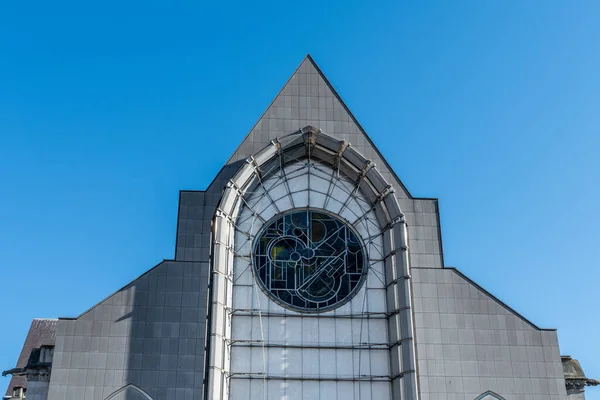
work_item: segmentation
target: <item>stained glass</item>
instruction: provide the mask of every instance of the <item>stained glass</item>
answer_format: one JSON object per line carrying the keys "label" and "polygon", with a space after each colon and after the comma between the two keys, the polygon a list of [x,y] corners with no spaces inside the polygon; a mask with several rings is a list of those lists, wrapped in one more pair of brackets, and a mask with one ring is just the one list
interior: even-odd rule
{"label": "stained glass", "polygon": [[361,286],[366,270],[364,250],[358,235],[353,228],[339,218],[323,211],[309,210],[294,210],[282,214],[267,223],[257,237],[254,246],[254,263],[255,275],[261,287],[272,299],[282,305],[299,311],[318,312],[338,307],[349,300]]}

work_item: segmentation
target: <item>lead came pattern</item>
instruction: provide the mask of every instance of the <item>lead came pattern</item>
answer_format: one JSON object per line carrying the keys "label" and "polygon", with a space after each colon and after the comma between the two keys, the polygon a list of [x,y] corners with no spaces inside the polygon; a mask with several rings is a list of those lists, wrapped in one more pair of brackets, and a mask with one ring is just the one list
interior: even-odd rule
{"label": "lead came pattern", "polygon": [[294,211],[281,214],[269,223],[257,237],[254,248],[255,274],[263,290],[275,301],[294,310],[308,312],[318,312],[328,310],[339,306],[350,300],[360,287],[366,272],[363,248],[357,235],[344,221],[328,213],[312,210]]}

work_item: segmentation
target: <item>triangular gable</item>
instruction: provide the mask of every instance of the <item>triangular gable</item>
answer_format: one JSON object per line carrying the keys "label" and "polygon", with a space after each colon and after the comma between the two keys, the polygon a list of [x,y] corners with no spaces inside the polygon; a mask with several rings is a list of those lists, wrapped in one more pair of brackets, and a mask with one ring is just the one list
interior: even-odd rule
{"label": "triangular gable", "polygon": [[401,198],[411,198],[410,194],[377,149],[371,140],[318,67],[310,55],[307,55],[300,65],[229,160],[228,164],[245,159],[265,147],[272,139],[292,133],[308,125],[314,126],[333,136],[349,141],[354,148],[375,163],[384,178],[396,188],[396,197]]}

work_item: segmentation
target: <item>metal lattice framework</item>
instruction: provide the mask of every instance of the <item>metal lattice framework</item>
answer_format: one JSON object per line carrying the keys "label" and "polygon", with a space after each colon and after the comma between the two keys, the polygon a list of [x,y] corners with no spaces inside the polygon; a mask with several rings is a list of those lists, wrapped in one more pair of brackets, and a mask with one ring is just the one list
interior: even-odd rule
{"label": "metal lattice framework", "polygon": [[[277,312],[263,310],[259,308],[243,309],[233,307],[233,286],[243,286],[236,282],[244,272],[253,271],[261,283],[261,263],[268,264],[267,248],[254,252],[257,235],[267,234],[266,242],[281,240],[285,241],[285,232],[277,232],[279,221],[285,219],[285,212],[298,212],[298,205],[302,205],[307,216],[315,210],[328,210],[345,220],[339,227],[348,226],[348,231],[357,233],[363,240],[368,256],[362,270],[369,269],[369,279],[377,279],[385,293],[386,310],[374,312],[341,308],[335,311],[336,318],[384,318],[389,328],[387,343],[372,343],[362,349],[384,349],[389,352],[390,374],[385,376],[358,375],[327,378],[304,376],[285,376],[287,380],[315,380],[329,379],[339,381],[387,380],[391,382],[392,398],[417,399],[410,287],[410,277],[406,222],[391,188],[372,163],[350,147],[347,142],[338,140],[312,127],[307,127],[294,134],[278,139],[247,160],[226,187],[215,217],[213,245],[211,326],[209,347],[208,394],[210,399],[228,399],[228,382],[237,377],[230,372],[231,351],[234,346],[268,346],[293,348],[295,344],[232,339],[231,322],[234,317],[258,315],[260,319],[275,316]],[[283,243],[295,252],[296,262],[312,254],[288,238],[289,243]],[[307,303],[298,306],[278,295],[280,301],[295,309],[307,308]],[[323,309],[334,308],[342,299],[333,297],[333,303],[323,303]],[[281,379],[266,373],[249,378]],[[262,280],[263,290],[268,283],[266,278]],[[351,201],[360,207],[349,207]],[[287,318],[295,315],[283,312]],[[332,348],[342,348],[333,343]],[[238,265],[234,274],[234,262]],[[311,191],[306,191],[306,183]]]}

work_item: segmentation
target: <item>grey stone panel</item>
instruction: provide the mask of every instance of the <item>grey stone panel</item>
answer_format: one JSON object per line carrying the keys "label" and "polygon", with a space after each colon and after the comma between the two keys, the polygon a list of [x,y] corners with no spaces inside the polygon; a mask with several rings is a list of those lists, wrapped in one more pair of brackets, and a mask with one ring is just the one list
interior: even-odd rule
{"label": "grey stone panel", "polygon": [[27,389],[26,396],[27,400],[46,400],[48,396],[49,382],[43,381],[39,381],[29,380],[27,383]]}
{"label": "grey stone panel", "polygon": [[204,375],[204,358],[209,263],[165,261],[74,320],[60,320],[58,324],[53,369],[48,399],[53,400],[78,399],[102,400],[119,389],[129,384],[136,385],[155,399],[190,399],[201,398]]}
{"label": "grey stone panel", "polygon": [[366,134],[311,58],[307,56],[232,156],[228,163],[244,160],[268,145],[271,140],[293,133],[306,126],[311,125],[322,130],[330,135],[349,141],[352,147],[369,159],[373,160],[382,176],[396,188],[398,198],[410,198],[410,195]]}
{"label": "grey stone panel", "polygon": [[208,262],[210,257],[210,237],[215,210],[221,198],[224,188],[243,162],[233,162],[224,167],[210,185],[206,191],[181,191],[180,194],[177,226],[176,249],[175,260],[182,261]]}
{"label": "grey stone panel", "polygon": [[441,239],[441,228],[439,224],[439,211],[437,199],[406,199],[398,199],[401,209],[405,215],[408,227],[408,232],[411,261],[411,266],[417,268],[443,268],[443,255]]}
{"label": "grey stone panel", "polygon": [[541,330],[471,282],[454,269],[436,268],[424,269],[414,268],[412,272],[413,282],[413,297],[419,380],[421,399],[454,398],[473,399],[487,391],[492,391],[507,399],[566,399],[565,385],[556,332],[552,330]]}
{"label": "grey stone panel", "polygon": [[206,205],[206,201],[208,197],[206,192],[196,191],[180,191],[179,209],[177,227],[176,250],[175,259],[179,261],[188,261],[209,262],[210,244],[211,220],[214,213],[214,206]]}

